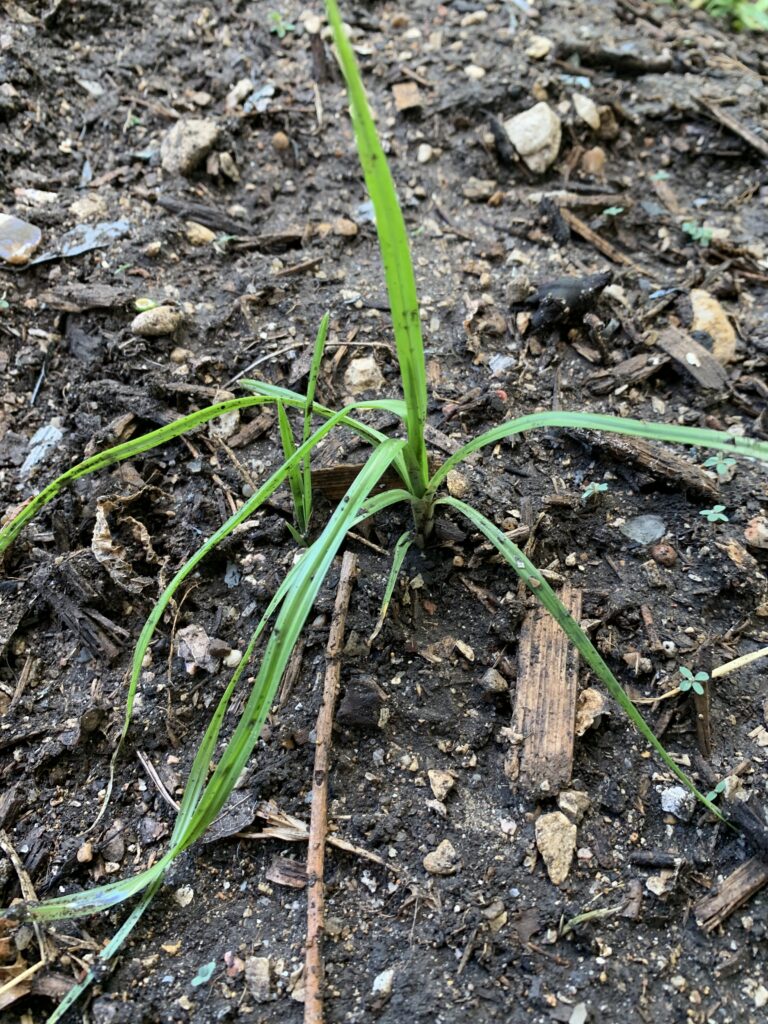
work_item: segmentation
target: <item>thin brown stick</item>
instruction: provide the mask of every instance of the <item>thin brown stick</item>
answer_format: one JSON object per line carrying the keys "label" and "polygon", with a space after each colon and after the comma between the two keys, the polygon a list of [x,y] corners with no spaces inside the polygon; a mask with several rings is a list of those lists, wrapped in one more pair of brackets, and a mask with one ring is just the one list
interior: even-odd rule
{"label": "thin brown stick", "polygon": [[340,684],[341,655],[348,607],[357,567],[357,556],[347,551],[343,557],[340,577],[326,652],[326,668],[322,703],[317,722],[311,811],[307,862],[308,900],[305,980],[304,1024],[324,1024],[323,995],[324,968],[322,950],[322,934],[324,926],[324,863],[327,823],[328,779],[332,741],[332,726]]}

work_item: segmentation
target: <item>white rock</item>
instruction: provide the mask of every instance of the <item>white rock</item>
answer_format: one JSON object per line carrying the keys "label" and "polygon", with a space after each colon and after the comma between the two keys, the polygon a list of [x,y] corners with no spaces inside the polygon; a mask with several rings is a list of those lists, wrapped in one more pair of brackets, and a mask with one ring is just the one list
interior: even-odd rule
{"label": "white rock", "polygon": [[539,35],[533,35],[530,39],[529,44],[525,52],[528,57],[535,60],[540,60],[547,56],[551,51],[553,46],[553,42],[550,38]]}
{"label": "white rock", "polygon": [[140,313],[134,318],[131,324],[131,331],[135,334],[142,337],[158,337],[172,334],[180,327],[184,320],[184,316],[181,312],[169,306],[158,306]]}
{"label": "white rock", "polygon": [[594,101],[590,98],[580,93],[575,93],[572,97],[573,105],[578,116],[596,132],[600,127],[600,116],[598,108]]}
{"label": "white rock", "polygon": [[42,237],[40,229],[34,225],[21,219],[11,215],[0,213],[0,258],[12,265],[23,265],[27,263],[39,245]]}
{"label": "white rock", "polygon": [[682,821],[689,821],[694,811],[696,802],[694,796],[686,789],[681,786],[670,786],[661,791],[661,805],[664,812],[670,813]]}
{"label": "white rock", "polygon": [[372,986],[372,994],[380,997],[387,998],[391,997],[395,972],[394,969],[389,968],[378,974],[374,979]]}
{"label": "white rock", "polygon": [[562,812],[556,811],[541,815],[536,821],[535,826],[536,844],[544,862],[551,881],[556,885],[562,884],[567,877],[571,866],[577,838],[577,827]]}
{"label": "white rock", "polygon": [[367,356],[351,360],[344,375],[344,383],[349,394],[356,395],[369,390],[378,390],[386,383],[373,356]]}
{"label": "white rock", "polygon": [[426,164],[432,160],[434,153],[432,146],[427,143],[423,143],[419,145],[417,152],[417,163]]}
{"label": "white rock", "polygon": [[245,983],[249,993],[259,1003],[266,1002],[270,997],[270,960],[266,957],[249,957],[245,959],[244,970]]}
{"label": "white rock", "polygon": [[470,64],[464,67],[464,74],[471,80],[479,80],[486,76],[486,69],[474,64]]}
{"label": "white rock", "polygon": [[561,123],[559,118],[547,103],[541,102],[505,122],[504,127],[512,144],[529,168],[536,173],[543,173],[552,165],[557,157],[561,140]]}
{"label": "white rock", "polygon": [[75,218],[79,221],[86,221],[90,219],[102,219],[106,217],[108,213],[108,203],[104,198],[95,193],[89,193],[71,203],[70,211]]}
{"label": "white rock", "polygon": [[203,161],[215,144],[219,136],[219,126],[214,120],[206,118],[180,119],[168,132],[161,143],[161,161],[163,169],[170,174],[188,175]]}
{"label": "white rock", "polygon": [[174,892],[173,897],[175,901],[179,906],[184,907],[188,906],[194,900],[194,889],[190,886],[186,885],[180,887]]}
{"label": "white rock", "polygon": [[575,790],[562,790],[558,796],[558,807],[576,824],[580,823],[591,804],[591,800],[586,792]]}
{"label": "white rock", "polygon": [[469,483],[464,475],[456,470],[450,470],[447,475],[447,489],[452,497],[460,499],[466,496],[469,490]]}
{"label": "white rock", "polygon": [[451,841],[446,839],[439,844],[437,848],[426,855],[423,859],[423,866],[428,873],[439,875],[452,875],[458,870],[458,855]]}

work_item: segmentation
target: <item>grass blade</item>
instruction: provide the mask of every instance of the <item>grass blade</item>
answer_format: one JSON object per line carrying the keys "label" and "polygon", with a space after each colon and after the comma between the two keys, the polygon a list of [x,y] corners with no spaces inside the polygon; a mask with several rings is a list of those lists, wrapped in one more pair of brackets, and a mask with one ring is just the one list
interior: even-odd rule
{"label": "grass blade", "polygon": [[699,791],[693,782],[673,760],[637,710],[608,666],[575,619],[570,615],[544,577],[527,557],[501,530],[479,511],[459,500],[451,497],[442,497],[436,502],[454,508],[467,518],[491,543],[544,607],[553,617],[577,648],[585,661],[596,674],[642,736],[653,748],[667,767],[702,804],[719,819],[724,820],[716,806]]}
{"label": "grass blade", "polygon": [[373,631],[368,639],[369,646],[380,632],[383,626],[394,589],[407,553],[414,540],[412,531],[406,531],[401,535],[396,544],[392,562],[378,618]]}
{"label": "grass blade", "polygon": [[524,431],[545,427],[556,428],[575,428],[616,433],[655,440],[718,449],[768,461],[768,443],[750,438],[737,437],[726,432],[661,423],[647,423],[643,421],[597,414],[561,412],[557,411],[531,414],[506,422],[479,435],[446,460],[430,480],[429,489],[432,493],[439,487],[449,472],[470,455],[482,448]]}
{"label": "grass blade", "polygon": [[[321,321],[316,338],[310,368],[304,410],[302,440],[307,441],[311,433],[312,412],[318,376],[324,352],[330,319],[330,314],[326,312]],[[303,503],[304,520],[307,528],[311,519],[313,505],[311,472],[309,459],[305,459],[303,466]]]}
{"label": "grass blade", "polygon": [[420,316],[414,274],[405,224],[393,181],[368,103],[355,56],[345,33],[336,0],[326,0],[326,9],[341,67],[347,85],[351,120],[366,185],[374,207],[377,233],[389,300],[407,413],[408,446],[404,452],[411,488],[417,498],[423,497],[428,479],[427,455],[424,438],[427,406],[426,378]]}
{"label": "grass blade", "polygon": [[[286,665],[305,623],[318,592],[345,537],[377,483],[406,442],[391,440],[381,444],[355,479],[324,530],[298,563],[289,585],[280,594],[280,609],[250,695],[238,724],[196,805],[174,831],[175,841],[169,851],[151,868],[133,877],[80,893],[55,898],[42,903],[14,908],[14,913],[44,921],[82,916],[113,906],[151,886],[165,871],[174,858],[198,839],[212,823],[220,812],[254,747]],[[194,767],[201,773],[204,759],[199,754]],[[210,726],[205,736],[210,742],[213,732]],[[191,798],[186,808],[193,807]]]}
{"label": "grass blade", "polygon": [[[304,482],[301,465],[297,462],[292,465],[288,477],[294,509],[294,514],[297,529],[295,535],[303,546],[305,537],[308,523],[304,519],[304,511],[305,505],[303,488]],[[290,460],[296,451],[296,446],[293,432],[282,400],[277,400],[277,407],[279,428],[285,460]]]}
{"label": "grass blade", "polygon": [[189,431],[202,424],[234,410],[268,403],[265,396],[254,396],[234,399],[218,403],[176,420],[165,426],[94,455],[72,467],[39,492],[15,517],[0,530],[0,554],[7,549],[28,522],[66,487],[80,478],[159,446]]}

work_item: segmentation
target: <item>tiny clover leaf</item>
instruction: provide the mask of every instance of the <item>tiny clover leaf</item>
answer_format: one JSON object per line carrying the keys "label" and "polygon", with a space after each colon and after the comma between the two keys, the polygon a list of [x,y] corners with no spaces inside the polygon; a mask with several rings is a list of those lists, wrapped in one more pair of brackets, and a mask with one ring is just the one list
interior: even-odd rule
{"label": "tiny clover leaf", "polygon": [[272,11],[268,13],[268,18],[271,23],[270,28],[270,32],[276,34],[278,38],[283,39],[287,33],[296,31],[296,25],[284,19],[282,13],[278,11]]}
{"label": "tiny clover leaf", "polygon": [[602,216],[614,217],[624,212],[624,207],[616,205],[607,207],[602,210]]}
{"label": "tiny clover leaf", "polygon": [[717,797],[725,791],[727,783],[727,779],[721,779],[714,788],[706,794],[706,799],[713,802]]}
{"label": "tiny clover leaf", "polygon": [[693,241],[697,242],[704,248],[709,247],[711,241],[713,236],[713,229],[699,225],[694,221],[687,221],[682,223],[681,227],[684,232],[690,236]]}
{"label": "tiny clover leaf", "polygon": [[216,968],[216,961],[214,960],[205,964],[200,967],[196,976],[191,981],[191,986],[198,987],[204,985],[209,981],[213,975]]}
{"label": "tiny clover leaf", "polygon": [[710,509],[704,509],[699,511],[699,515],[704,516],[709,523],[726,522],[730,521],[724,513],[726,506],[720,504],[716,504]]}
{"label": "tiny clover leaf", "polygon": [[708,673],[700,671],[694,675],[690,669],[685,666],[680,666],[679,671],[682,678],[678,687],[681,692],[687,692],[691,690],[696,694],[700,696],[704,694],[704,690],[703,683],[707,682],[710,678]]}
{"label": "tiny clover leaf", "polygon": [[599,494],[608,491],[608,483],[599,483],[591,482],[582,493],[581,499],[584,503],[595,497]]}
{"label": "tiny clover leaf", "polygon": [[667,171],[662,170],[658,170],[651,178],[652,181],[662,181],[668,179],[670,175]]}
{"label": "tiny clover leaf", "polygon": [[728,474],[730,467],[736,464],[736,460],[728,457],[716,455],[709,458],[703,463],[704,468],[714,468],[718,476],[724,476]]}

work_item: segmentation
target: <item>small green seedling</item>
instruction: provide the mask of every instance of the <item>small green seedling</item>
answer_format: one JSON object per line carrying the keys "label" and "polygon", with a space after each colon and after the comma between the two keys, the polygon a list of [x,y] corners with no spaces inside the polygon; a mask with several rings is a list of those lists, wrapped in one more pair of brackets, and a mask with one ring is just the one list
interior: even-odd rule
{"label": "small green seedling", "polygon": [[726,506],[720,504],[716,504],[710,509],[701,509],[698,514],[705,517],[709,523],[728,522],[729,518],[724,514]]}
{"label": "small green seedling", "polygon": [[608,484],[592,482],[586,487],[581,496],[581,501],[585,503],[595,498],[599,495],[608,491]]}
{"label": "small green seedling", "polygon": [[695,9],[703,9],[713,17],[727,19],[734,30],[745,29],[751,31],[768,31],[768,0],[689,0],[689,6]]}
{"label": "small green seedling", "polygon": [[139,297],[134,302],[134,309],[140,313],[156,308],[158,304],[154,299],[147,297]]}
{"label": "small green seedling", "polygon": [[623,213],[625,208],[622,206],[616,205],[614,206],[609,206],[602,210],[602,216],[609,217],[615,217]]}
{"label": "small green seedling", "polygon": [[202,965],[199,969],[196,976],[191,981],[191,985],[194,987],[199,987],[208,983],[215,972],[216,966],[216,961],[214,960]]}
{"label": "small green seedling", "polygon": [[[288,477],[294,508],[295,525],[287,524],[289,530],[294,538],[302,547],[306,547],[313,504],[312,497],[312,482],[309,458],[307,457],[293,465]],[[302,444],[306,444],[312,433],[311,424],[316,386],[329,326],[329,316],[327,312],[322,319],[316,338],[310,369],[303,417]],[[284,403],[278,399],[277,406],[279,427],[284,456],[287,462],[295,455],[297,447]]]}
{"label": "small green seedling", "polygon": [[3,292],[2,296],[0,296],[0,310],[6,310],[10,308],[10,303],[7,301],[6,296],[7,292]]}
{"label": "small green seedling", "polygon": [[736,464],[736,460],[728,457],[718,456],[712,456],[703,463],[704,468],[713,468],[719,477],[729,476],[731,467]]}
{"label": "small green seedling", "polygon": [[651,176],[651,181],[660,181],[667,180],[670,176],[668,172],[662,169],[660,169]]}
{"label": "small green seedling", "polygon": [[268,15],[268,19],[270,23],[270,32],[277,35],[279,39],[283,39],[288,33],[296,31],[296,25],[289,21],[285,20],[281,12],[277,11],[271,11]]}
{"label": "small green seedling", "polygon": [[715,801],[725,790],[727,786],[727,779],[721,779],[714,788],[706,794],[708,800]]}
{"label": "small green seedling", "polygon": [[710,678],[708,673],[700,671],[694,675],[690,669],[684,666],[680,666],[679,671],[682,678],[678,686],[679,690],[684,693],[692,690],[696,694],[700,696],[704,694],[704,685]]}
{"label": "small green seedling", "polygon": [[692,240],[696,242],[703,248],[708,248],[713,237],[713,229],[700,225],[693,221],[685,221],[681,226],[683,231],[690,236]]}

